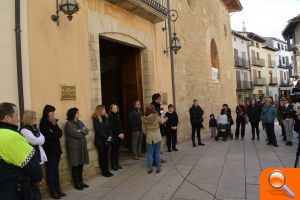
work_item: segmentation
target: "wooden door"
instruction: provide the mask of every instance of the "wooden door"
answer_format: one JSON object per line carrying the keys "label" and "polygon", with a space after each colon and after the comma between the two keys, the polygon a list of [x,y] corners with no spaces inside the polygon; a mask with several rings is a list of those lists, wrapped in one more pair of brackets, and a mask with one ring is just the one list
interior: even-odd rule
{"label": "wooden door", "polygon": [[123,104],[123,113],[124,124],[125,130],[127,134],[126,144],[128,144],[129,146],[130,136],[132,134],[128,134],[127,121],[128,123],[128,114],[133,107],[133,102],[136,100],[140,100],[142,104],[143,97],[142,94],[142,80],[141,65],[140,50],[138,49],[133,48],[129,47],[125,47],[123,52],[122,55],[122,82]]}

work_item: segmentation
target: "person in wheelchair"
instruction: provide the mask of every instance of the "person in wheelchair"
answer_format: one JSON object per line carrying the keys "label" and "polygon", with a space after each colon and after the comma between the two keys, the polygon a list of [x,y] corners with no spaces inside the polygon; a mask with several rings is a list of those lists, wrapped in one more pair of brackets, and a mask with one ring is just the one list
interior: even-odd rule
{"label": "person in wheelchair", "polygon": [[223,140],[226,141],[228,136],[229,136],[230,132],[230,123],[228,117],[225,112],[223,108],[221,111],[221,114],[219,115],[217,128],[218,132],[216,138],[217,141],[219,137],[223,137]]}

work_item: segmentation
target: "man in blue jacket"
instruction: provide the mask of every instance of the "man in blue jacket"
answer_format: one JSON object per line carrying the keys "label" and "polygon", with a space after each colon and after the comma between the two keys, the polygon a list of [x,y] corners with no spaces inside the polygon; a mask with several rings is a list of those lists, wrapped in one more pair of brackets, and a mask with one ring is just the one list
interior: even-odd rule
{"label": "man in blue jacket", "polygon": [[265,100],[265,104],[262,109],[261,118],[262,123],[264,124],[267,135],[268,141],[267,145],[272,145],[276,147],[278,147],[278,146],[274,130],[274,122],[277,116],[277,112],[276,108],[272,105],[272,99],[270,98],[266,98]]}

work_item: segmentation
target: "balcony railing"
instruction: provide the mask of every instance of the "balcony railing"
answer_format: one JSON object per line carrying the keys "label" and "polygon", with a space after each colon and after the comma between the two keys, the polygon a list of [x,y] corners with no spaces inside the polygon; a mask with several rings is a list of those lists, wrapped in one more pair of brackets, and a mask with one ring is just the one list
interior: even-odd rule
{"label": "balcony railing", "polygon": [[167,16],[166,0],[105,0],[111,3],[119,6],[131,12],[132,12],[141,17],[152,22],[153,23],[157,23],[165,20]]}
{"label": "balcony railing", "polygon": [[265,60],[260,58],[261,59],[256,58],[252,58],[252,65],[253,65],[261,67],[265,67]]}
{"label": "balcony railing", "polygon": [[285,80],[281,79],[280,82],[279,86],[282,87],[290,87],[291,85],[289,80]]}
{"label": "balcony railing", "polygon": [[254,87],[252,87],[252,82],[250,81],[237,81],[237,90],[250,90]]}
{"label": "balcony railing", "polygon": [[280,63],[277,65],[277,68],[288,69],[289,69],[290,65],[286,64],[281,63],[283,62],[278,62]]}
{"label": "balcony railing", "polygon": [[258,79],[254,79],[254,85],[257,86],[261,86],[266,85],[266,79],[264,78],[256,78]]}
{"label": "balcony railing", "polygon": [[277,77],[273,77],[271,78],[270,76],[269,81],[269,85],[278,85],[278,81]]}
{"label": "balcony railing", "polygon": [[275,68],[276,64],[277,63],[273,60],[268,60],[267,62],[267,66],[270,68]]}
{"label": "balcony railing", "polygon": [[249,69],[249,65],[247,59],[240,57],[235,57],[235,67],[237,67]]}

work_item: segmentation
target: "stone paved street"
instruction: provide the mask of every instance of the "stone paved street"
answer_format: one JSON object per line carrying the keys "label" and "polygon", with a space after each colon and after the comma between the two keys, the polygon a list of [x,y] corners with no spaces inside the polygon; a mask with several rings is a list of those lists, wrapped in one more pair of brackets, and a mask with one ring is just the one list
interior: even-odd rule
{"label": "stone paved street", "polygon": [[[262,170],[267,167],[292,167],[295,159],[295,155],[297,144],[294,143],[293,147],[286,147],[281,139],[279,127],[276,126],[277,139],[279,143],[279,148],[275,148],[265,145],[265,132],[261,131],[261,140],[251,142],[250,125],[247,125],[245,141],[235,140],[225,142],[221,141],[216,142],[210,139],[207,133],[204,140],[207,146],[203,147],[192,148],[190,142],[178,145],[179,151],[171,154],[164,152],[163,157],[167,159],[168,163],[163,165],[162,172],[159,174],[154,173],[149,176],[146,171],[144,159],[139,161],[127,160],[123,162],[124,169],[117,172],[113,178],[106,178],[99,176],[86,181],[91,186],[83,191],[77,191],[71,188],[66,190],[67,198],[62,199],[78,200],[94,200],[98,199],[113,200],[147,200],[158,199],[162,200],[166,199],[181,200],[187,199],[208,200],[218,199],[227,200],[259,200],[259,175]],[[203,190],[209,190],[210,194]],[[211,194],[216,195],[215,199]]]}

